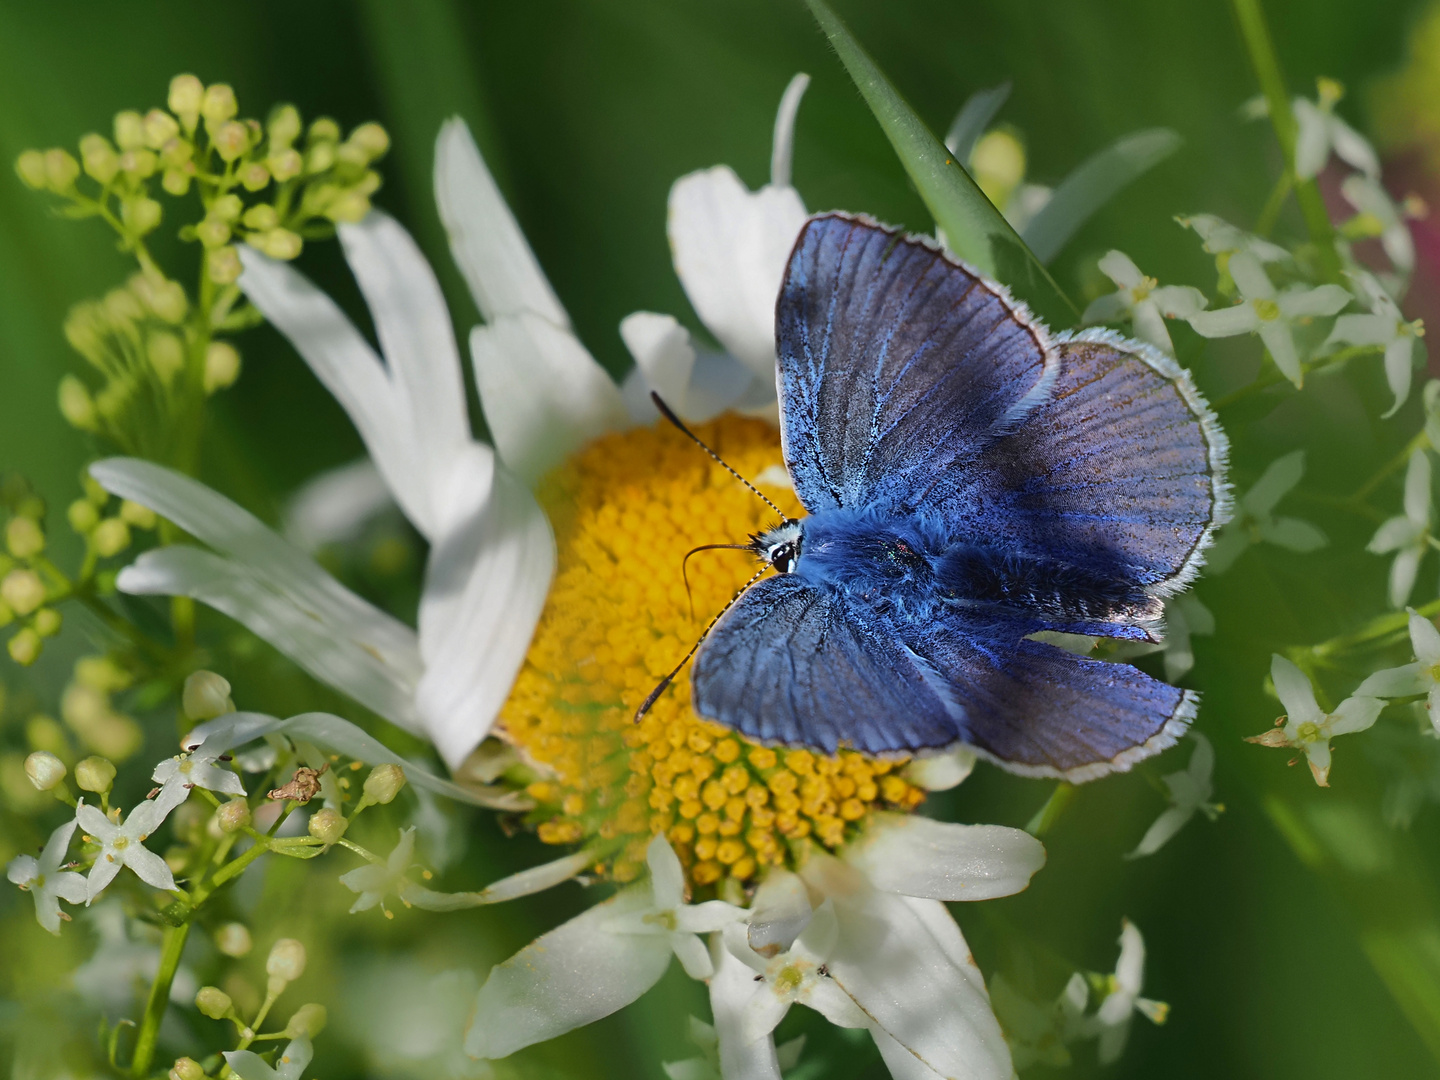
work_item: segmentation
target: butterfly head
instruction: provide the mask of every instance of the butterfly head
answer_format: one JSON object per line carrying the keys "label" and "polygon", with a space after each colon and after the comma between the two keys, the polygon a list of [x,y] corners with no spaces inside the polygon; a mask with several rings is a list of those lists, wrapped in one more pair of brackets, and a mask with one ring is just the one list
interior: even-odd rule
{"label": "butterfly head", "polygon": [[753,536],[751,546],[755,553],[782,574],[792,572],[802,553],[803,527],[802,522],[788,519],[778,526],[765,532]]}

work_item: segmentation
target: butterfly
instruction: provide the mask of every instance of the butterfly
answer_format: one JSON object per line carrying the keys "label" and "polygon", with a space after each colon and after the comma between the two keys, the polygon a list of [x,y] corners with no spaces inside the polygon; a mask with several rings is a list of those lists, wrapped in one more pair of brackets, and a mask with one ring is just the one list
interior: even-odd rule
{"label": "butterfly", "polygon": [[811,217],[796,241],[777,300],[777,376],[783,456],[806,514],[754,537],[750,548],[778,573],[753,581],[700,642],[691,675],[694,711],[763,743],[894,756],[920,754],[960,744],[1016,773],[1081,781],[1126,768],[1176,742],[1195,716],[1198,698],[1128,665],[1081,657],[1034,637],[1044,631],[1156,643],[1163,635],[1163,601],[1194,579],[1215,530],[1229,514],[1225,436],[1186,372],[1156,349],[1102,330],[1053,335],[1003,288],[921,239],[849,214]]}

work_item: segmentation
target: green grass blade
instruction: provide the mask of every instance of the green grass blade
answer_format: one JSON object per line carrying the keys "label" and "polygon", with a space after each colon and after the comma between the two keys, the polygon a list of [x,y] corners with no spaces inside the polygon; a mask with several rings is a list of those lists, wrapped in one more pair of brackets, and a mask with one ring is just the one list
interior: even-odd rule
{"label": "green grass blade", "polygon": [[973,266],[1010,287],[1013,292],[1048,320],[1067,325],[1077,319],[1079,311],[1054,281],[1039,260],[935,135],[923,123],[824,0],[805,1],[881,126],[938,226],[944,230],[950,249]]}

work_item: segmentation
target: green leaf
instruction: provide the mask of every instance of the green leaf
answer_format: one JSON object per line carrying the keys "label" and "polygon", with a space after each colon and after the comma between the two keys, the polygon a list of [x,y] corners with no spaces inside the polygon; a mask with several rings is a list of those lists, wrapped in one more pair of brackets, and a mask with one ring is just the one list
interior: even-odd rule
{"label": "green leaf", "polygon": [[1183,140],[1171,129],[1159,128],[1133,132],[1092,156],[1071,172],[1055,190],[1048,201],[1023,230],[1022,237],[1042,263],[1048,264],[1090,217],[1123,188],[1177,150]]}
{"label": "green leaf", "polygon": [[942,143],[923,123],[824,0],[805,1],[887,136],[952,251],[987,276],[1000,280],[1047,320],[1067,325],[1077,319],[1079,312],[1028,247]]}

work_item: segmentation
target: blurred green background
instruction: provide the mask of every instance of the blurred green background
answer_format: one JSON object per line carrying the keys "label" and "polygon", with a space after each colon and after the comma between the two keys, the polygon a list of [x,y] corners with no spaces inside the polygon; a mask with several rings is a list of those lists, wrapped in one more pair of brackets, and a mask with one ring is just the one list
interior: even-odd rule
{"label": "blurred green background", "polygon": [[[114,111],[162,104],[169,77],[183,70],[235,86],[243,115],[262,115],[279,100],[350,125],[378,118],[395,141],[377,202],[412,228],[441,274],[460,334],[478,318],[446,253],[429,186],[433,138],[443,117],[464,115],[586,345],[615,374],[629,366],[616,326],[636,308],[673,313],[699,331],[670,265],[664,229],[666,191],[680,174],[723,161],[754,187],[766,181],[775,104],[796,70],[815,78],[798,117],[794,181],[811,210],[845,207],[924,231],[932,224],[891,149],[802,6],[792,0],[555,0],[473,4],[449,0],[121,4],[0,2],[0,159],[108,128]],[[1138,1022],[1114,1077],[1415,1077],[1436,1075],[1440,998],[1385,957],[1439,949],[1432,879],[1440,869],[1440,813],[1423,809],[1407,831],[1375,827],[1384,778],[1357,743],[1339,749],[1333,791],[1316,793],[1305,770],[1238,739],[1265,729],[1280,709],[1260,692],[1271,650],[1343,632],[1383,607],[1384,562],[1361,551],[1374,523],[1296,505],[1332,535],[1329,553],[1306,559],[1278,549],[1252,551],[1237,570],[1199,588],[1221,622],[1217,637],[1199,640],[1192,682],[1207,693],[1199,724],[1218,745],[1217,795],[1229,808],[1216,826],[1197,820],[1154,859],[1121,861],[1163,802],[1141,774],[1093,785],[1047,839],[1051,862],[1024,896],[957,914],[987,972],[1005,964],[1011,937],[1026,938],[1084,968],[1110,970],[1122,915],[1139,923],[1151,951],[1145,992],[1174,1006],[1165,1028]],[[1171,216],[1201,210],[1251,225],[1279,167],[1270,130],[1236,114],[1256,89],[1228,6],[1222,3],[900,0],[839,2],[837,9],[933,130],[942,132],[970,92],[1010,79],[1015,90],[1000,117],[1025,135],[1034,180],[1053,183],[1089,154],[1134,128],[1168,125],[1185,137],[1181,151],[1124,193],[1085,228],[1056,262],[1056,279],[1078,297],[1096,256],[1116,246],[1161,280],[1213,288],[1213,265]],[[100,226],[60,221],[6,169],[0,182],[0,465],[21,470],[58,506],[71,497],[81,464],[96,451],[55,410],[56,380],[79,365],[59,331],[68,305],[114,286],[130,269]],[[202,474],[213,484],[273,521],[286,494],[311,474],[357,457],[361,444],[341,411],[273,330],[243,337],[244,376],[213,405]],[[356,951],[440,970],[462,955],[483,969],[583,903],[574,892],[464,916],[343,923],[313,977],[335,1020],[316,1045],[319,1076],[365,1075],[364,1056],[343,1034]],[[1373,365],[1280,406],[1227,415],[1242,489],[1281,451],[1307,445],[1311,493],[1349,492],[1417,429],[1418,403],[1382,424],[1383,382]],[[1266,5],[1291,90],[1308,93],[1322,73],[1352,88],[1340,111],[1365,131],[1364,87],[1401,63],[1419,3],[1294,0]],[[661,1077],[659,1060],[685,1057],[684,1013],[708,1015],[699,989],[673,973],[640,1007],[515,1059],[519,1074]],[[934,808],[941,815],[1022,825],[1049,790],[984,768]],[[811,1058],[833,1077],[885,1076],[868,1041],[853,1043],[794,1011],[782,1032],[813,1031]],[[460,815],[475,842],[454,886],[527,864],[540,845],[503,844],[488,817]],[[1204,388],[1223,393],[1254,367],[1253,345],[1200,353],[1198,338],[1176,335]],[[346,917],[329,870],[316,876],[302,908],[270,882],[285,927]],[[300,264],[363,318],[334,245],[313,244]],[[4,997],[13,997],[50,940],[30,925],[34,946],[0,945]],[[1298,818],[1287,839],[1265,806],[1275,792]],[[404,996],[404,977],[379,966],[376,996]],[[9,928],[30,900],[4,889],[0,906]],[[60,955],[84,956],[84,935],[71,932]],[[32,690],[42,701],[57,690],[38,668]],[[1340,838],[1302,860],[1307,836]],[[1432,597],[1433,563],[1422,570],[1422,600]],[[1072,1074],[1098,1072],[1087,1048]],[[242,704],[263,691],[237,684]],[[1180,766],[1170,757],[1149,778]]]}

